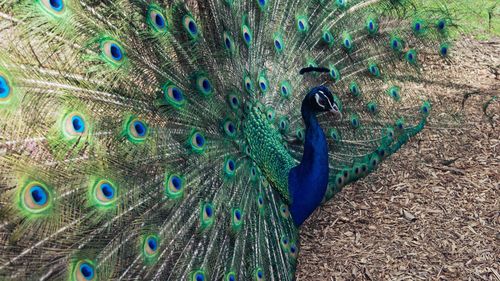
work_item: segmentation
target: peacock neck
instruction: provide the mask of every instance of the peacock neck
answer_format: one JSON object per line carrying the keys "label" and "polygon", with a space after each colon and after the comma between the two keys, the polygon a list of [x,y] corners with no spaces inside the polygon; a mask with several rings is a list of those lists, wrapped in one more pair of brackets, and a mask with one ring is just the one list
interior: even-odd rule
{"label": "peacock neck", "polygon": [[301,109],[303,119],[306,127],[302,160],[299,165],[295,167],[290,171],[289,178],[289,190],[292,200],[290,210],[295,223],[300,226],[317,207],[321,202],[326,191],[328,183],[328,148],[325,135],[317,120],[316,113],[309,108],[304,102]]}
{"label": "peacock neck", "polygon": [[280,193],[284,201],[290,205],[290,211],[296,225],[300,225],[320,204],[325,193],[328,182],[328,149],[325,135],[318,121],[315,113],[303,104],[302,109],[302,116],[306,127],[302,160],[298,165],[283,145],[278,131],[271,126],[258,106],[254,106],[247,111],[243,126],[243,132],[250,148],[250,156],[255,162],[271,185]]}

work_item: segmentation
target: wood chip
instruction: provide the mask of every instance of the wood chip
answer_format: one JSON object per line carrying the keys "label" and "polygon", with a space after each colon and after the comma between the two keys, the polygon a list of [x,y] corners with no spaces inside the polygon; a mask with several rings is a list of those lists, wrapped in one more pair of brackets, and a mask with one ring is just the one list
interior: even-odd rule
{"label": "wood chip", "polygon": [[416,219],[416,217],[414,215],[407,211],[403,209],[402,208],[401,213],[405,219],[409,220],[410,221],[415,221]]}

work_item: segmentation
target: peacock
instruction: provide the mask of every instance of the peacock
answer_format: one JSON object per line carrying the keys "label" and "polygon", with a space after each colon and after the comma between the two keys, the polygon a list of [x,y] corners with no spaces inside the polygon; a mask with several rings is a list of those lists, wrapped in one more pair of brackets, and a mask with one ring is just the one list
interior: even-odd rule
{"label": "peacock", "polygon": [[298,228],[316,208],[342,190],[344,186],[373,172],[378,165],[423,129],[431,110],[421,62],[427,54],[437,54],[445,61],[451,53],[451,31],[457,27],[445,5],[427,7],[410,0],[86,0],[25,0],[0,2],[0,280],[258,280],[293,280],[299,251]]}

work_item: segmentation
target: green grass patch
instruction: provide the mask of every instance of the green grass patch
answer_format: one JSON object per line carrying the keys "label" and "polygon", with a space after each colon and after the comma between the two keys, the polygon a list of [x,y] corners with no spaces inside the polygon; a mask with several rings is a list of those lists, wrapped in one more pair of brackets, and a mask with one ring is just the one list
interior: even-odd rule
{"label": "green grass patch", "polygon": [[451,14],[455,25],[458,25],[458,30],[452,36],[456,36],[461,34],[468,35],[480,40],[486,40],[492,37],[500,37],[500,1],[496,0],[451,0],[443,2],[432,0],[418,0],[421,6],[428,8],[439,8],[446,7]]}

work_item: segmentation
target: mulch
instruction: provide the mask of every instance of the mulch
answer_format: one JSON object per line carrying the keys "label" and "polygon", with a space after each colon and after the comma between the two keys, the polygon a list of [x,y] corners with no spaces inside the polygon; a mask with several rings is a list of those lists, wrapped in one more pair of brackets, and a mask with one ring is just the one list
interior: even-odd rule
{"label": "mulch", "polygon": [[454,54],[445,64],[431,56],[424,58],[423,66],[432,81],[423,86],[424,90],[432,93],[433,114],[426,129],[398,152],[382,163],[377,171],[363,179],[346,187],[333,199],[318,209],[302,228],[297,280],[500,280],[500,114],[500,39],[494,39],[488,42],[480,42],[464,37],[454,48]]}

